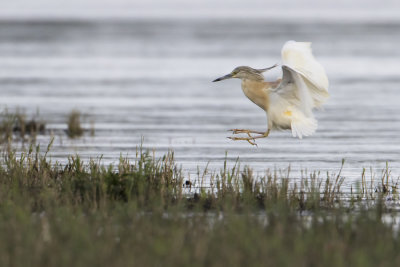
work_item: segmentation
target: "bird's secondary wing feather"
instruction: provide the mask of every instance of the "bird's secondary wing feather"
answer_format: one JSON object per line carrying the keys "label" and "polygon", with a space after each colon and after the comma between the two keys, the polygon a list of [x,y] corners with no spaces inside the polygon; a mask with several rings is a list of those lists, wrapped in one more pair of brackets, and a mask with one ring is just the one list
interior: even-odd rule
{"label": "bird's secondary wing feather", "polygon": [[[282,62],[283,76],[282,81],[284,83],[286,74],[292,74],[287,78],[293,80],[292,73],[294,72],[300,75],[305,86],[308,90],[313,101],[312,108],[317,107],[317,108],[322,106],[329,96],[328,90],[329,84],[327,76],[325,71],[321,64],[317,62],[312,53],[311,47],[311,43],[304,42],[287,41],[282,49]],[[284,70],[285,67],[289,69],[290,73]]]}
{"label": "bird's secondary wing feather", "polygon": [[292,105],[299,109],[301,111],[307,116],[312,116],[312,110],[315,106],[314,101],[312,97],[308,86],[307,85],[303,76],[288,66],[284,65],[282,67],[283,74],[282,81],[276,89],[276,93],[277,93]]}
{"label": "bird's secondary wing feather", "polygon": [[317,123],[311,111],[315,108],[321,107],[329,96],[328,89],[328,80],[324,69],[315,59],[311,51],[311,44],[302,42],[288,41],[282,49],[282,81],[275,90],[282,100],[288,103],[288,107],[291,121],[292,136],[301,138],[304,136],[311,135],[317,129]]}
{"label": "bird's secondary wing feather", "polygon": [[317,122],[312,114],[312,110],[315,106],[313,98],[303,76],[286,65],[282,66],[283,74],[282,81],[275,91],[288,105],[286,109],[289,111],[291,122],[291,126],[292,134],[295,138],[297,135],[300,139],[304,136],[308,136],[314,133],[317,127]]}

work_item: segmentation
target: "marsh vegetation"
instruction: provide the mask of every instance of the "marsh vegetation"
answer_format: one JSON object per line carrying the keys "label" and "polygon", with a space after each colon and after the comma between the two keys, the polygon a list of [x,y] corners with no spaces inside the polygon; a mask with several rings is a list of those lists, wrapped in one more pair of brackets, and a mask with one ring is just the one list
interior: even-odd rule
{"label": "marsh vegetation", "polygon": [[178,266],[220,266],[224,265],[237,266],[278,266],[392,266],[400,263],[398,251],[400,244],[396,212],[392,206],[399,198],[396,182],[390,175],[390,171],[384,172],[382,179],[371,181],[364,177],[362,183],[349,192],[342,192],[341,185],[344,178],[340,173],[320,179],[315,173],[294,182],[280,172],[267,172],[265,176],[255,176],[249,167],[227,168],[226,161],[219,172],[211,174],[211,183],[206,186],[202,185],[204,170],[195,180],[187,181],[184,173],[175,162],[173,151],[160,158],[155,158],[152,154],[138,146],[135,159],[121,158],[118,164],[106,166],[101,163],[101,157],[84,163],[78,155],[70,156],[66,166],[55,162],[49,156],[51,142],[45,151],[32,145],[26,152],[18,153],[8,146],[2,150],[0,174],[0,266],[42,266],[46,265],[69,266]]}
{"label": "marsh vegetation", "polygon": [[71,138],[76,138],[82,136],[84,132],[83,128],[81,126],[81,114],[79,111],[75,110],[73,110],[68,116],[67,127],[68,125],[67,131],[67,135]]}
{"label": "marsh vegetation", "polygon": [[6,108],[0,115],[0,142],[3,143],[13,139],[14,137],[15,139],[25,141],[26,138],[36,139],[35,138],[37,134],[42,134],[45,132],[46,128],[45,122],[39,118],[39,113],[27,120],[27,116],[25,113],[18,110],[15,112],[9,112]]}
{"label": "marsh vegetation", "polygon": [[[38,134],[46,135],[46,122],[40,118],[39,111],[29,119],[27,115],[23,112],[18,110],[11,112],[6,109],[0,113],[0,143],[6,143],[13,140],[31,143],[30,142],[34,143]],[[72,110],[67,116],[65,132],[69,138],[75,138],[82,137],[85,131],[81,124],[82,118],[82,114],[77,110]],[[95,135],[94,123],[92,120],[89,131],[91,136]]]}

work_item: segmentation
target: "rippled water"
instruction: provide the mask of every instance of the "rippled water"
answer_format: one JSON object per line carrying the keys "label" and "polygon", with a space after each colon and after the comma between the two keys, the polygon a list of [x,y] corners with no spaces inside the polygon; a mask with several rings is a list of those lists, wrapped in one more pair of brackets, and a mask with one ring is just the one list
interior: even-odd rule
{"label": "rippled water", "polygon": [[[359,178],[363,167],[372,167],[379,172],[388,161],[396,177],[400,172],[400,51],[398,47],[400,40],[400,23],[327,22],[319,23],[271,21],[267,19],[241,20],[161,19],[68,21],[58,20],[13,21],[9,20],[0,21],[0,109],[23,109],[31,118],[39,109],[40,115],[47,123],[47,129],[56,136],[52,152],[52,158],[64,162],[67,155],[78,153],[84,158],[103,155],[104,163],[117,162],[120,154],[134,157],[136,148],[143,135],[145,148],[155,148],[158,156],[172,148],[185,172],[195,173],[197,166],[204,167],[208,162],[210,169],[220,169],[227,151],[230,164],[239,157],[243,165],[250,165],[259,173],[268,168],[285,168],[290,165],[295,174],[300,169],[338,172],[343,157],[346,161],[344,171],[345,177]],[[243,96],[238,79],[219,83],[210,83],[213,79],[231,71],[236,66],[267,67],[279,61],[281,45],[289,39],[301,41],[312,41],[314,54],[326,68],[329,76],[331,97],[324,110],[316,113],[319,123],[318,132],[313,136],[300,140],[292,138],[290,132],[273,132],[268,139],[258,141],[258,147],[226,139],[230,134],[227,130],[233,128],[267,129],[265,113]],[[86,135],[82,139],[70,140],[65,134],[67,113],[76,108],[85,114],[85,126],[88,130],[94,122],[95,136]],[[38,137],[40,143],[47,145],[51,134]],[[276,78],[280,72],[272,72],[268,78]]]}

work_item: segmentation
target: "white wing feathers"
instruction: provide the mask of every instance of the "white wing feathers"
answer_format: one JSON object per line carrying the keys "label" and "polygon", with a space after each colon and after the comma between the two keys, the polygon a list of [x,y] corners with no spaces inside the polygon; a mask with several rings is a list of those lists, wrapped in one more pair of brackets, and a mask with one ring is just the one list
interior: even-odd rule
{"label": "white wing feathers", "polygon": [[314,102],[312,107],[319,107],[326,101],[329,96],[328,90],[329,84],[327,76],[325,71],[321,64],[317,62],[312,53],[311,47],[311,43],[307,42],[301,42],[289,41],[285,43],[282,49],[282,65],[289,67],[293,71],[300,74],[303,79],[306,86],[307,87]]}
{"label": "white wing feathers", "polygon": [[277,93],[290,103],[292,112],[291,123],[292,135],[300,138],[313,134],[317,127],[317,123],[311,111],[315,108],[320,108],[329,96],[328,89],[329,83],[324,68],[317,62],[312,54],[311,47],[311,43],[302,42],[288,41],[282,49],[282,67],[283,75],[281,84],[277,87]]}
{"label": "white wing feathers", "polygon": [[281,52],[282,56],[282,64],[290,67],[297,72],[299,72],[305,78],[323,94],[329,97],[328,90],[329,84],[327,76],[325,71],[322,65],[318,62],[317,62],[312,53],[311,46],[311,42],[303,42],[287,41],[283,47]]}

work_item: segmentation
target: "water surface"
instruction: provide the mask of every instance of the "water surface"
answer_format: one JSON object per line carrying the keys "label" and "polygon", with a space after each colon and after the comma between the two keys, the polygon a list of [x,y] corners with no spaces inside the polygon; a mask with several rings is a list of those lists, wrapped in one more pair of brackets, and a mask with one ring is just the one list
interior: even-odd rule
{"label": "water surface", "polygon": [[[232,165],[239,156],[242,165],[249,165],[262,174],[267,168],[286,168],[290,165],[295,178],[301,169],[337,172],[344,157],[346,161],[343,173],[350,182],[360,178],[362,167],[373,167],[378,173],[388,161],[395,177],[400,173],[400,49],[400,22],[354,22],[328,21],[319,23],[275,21],[261,18],[253,19],[147,19],[143,18],[114,20],[43,20],[0,20],[0,109],[22,109],[31,117],[38,112],[47,123],[48,133],[37,138],[46,147],[52,131],[55,140],[51,156],[64,163],[67,155],[78,153],[85,159],[102,155],[104,163],[116,163],[120,155],[134,157],[136,149],[144,136],[144,148],[155,149],[158,156],[173,148],[177,160],[185,172],[195,174],[198,166],[202,168],[208,164],[211,170],[219,170],[226,155]],[[231,134],[226,130],[234,128],[266,129],[266,114],[243,95],[238,79],[212,84],[213,79],[229,72],[236,66],[247,65],[258,68],[269,66],[279,61],[281,47],[286,40],[312,41],[315,55],[326,68],[330,81],[331,96],[323,111],[315,112],[320,125],[315,135],[301,140],[292,138],[290,132],[272,132],[268,139],[258,141],[258,148],[243,142],[234,142],[225,138]],[[74,108],[84,113],[85,128],[90,129],[94,124],[95,132],[94,138],[88,133],[81,139],[69,140],[65,134],[67,115]],[[280,73],[276,71],[268,74],[268,79],[277,78]]]}

